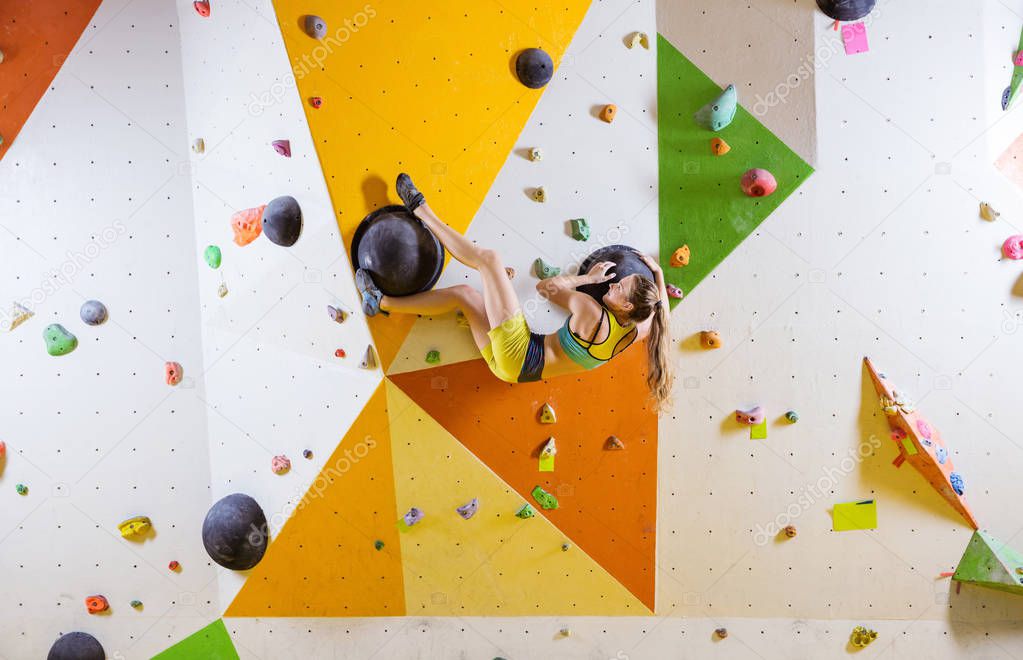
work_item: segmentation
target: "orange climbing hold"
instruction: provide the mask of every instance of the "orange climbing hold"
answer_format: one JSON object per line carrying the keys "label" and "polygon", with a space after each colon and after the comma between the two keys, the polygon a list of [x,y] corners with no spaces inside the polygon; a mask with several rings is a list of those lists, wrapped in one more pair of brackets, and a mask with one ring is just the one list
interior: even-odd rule
{"label": "orange climbing hold", "polygon": [[234,235],[234,241],[238,246],[243,246],[247,245],[259,237],[262,231],[262,215],[266,205],[256,207],[237,212],[231,217],[231,224]]}
{"label": "orange climbing hold", "polygon": [[617,111],[616,105],[612,104],[608,104],[603,107],[600,113],[600,119],[610,124],[614,119],[616,115]]}
{"label": "orange climbing hold", "polygon": [[88,613],[95,614],[107,611],[109,608],[108,600],[102,595],[94,595],[86,598],[85,601]]}
{"label": "orange climbing hold", "polygon": [[719,334],[715,331],[701,331],[700,336],[700,342],[702,347],[706,349],[719,349],[723,344]]}
{"label": "orange climbing hold", "polygon": [[728,153],[731,149],[727,142],[720,138],[713,138],[711,141],[711,145],[712,151],[717,157]]}
{"label": "orange climbing hold", "polygon": [[676,268],[685,266],[689,264],[691,253],[688,245],[684,245],[675,250],[670,259],[670,265]]}

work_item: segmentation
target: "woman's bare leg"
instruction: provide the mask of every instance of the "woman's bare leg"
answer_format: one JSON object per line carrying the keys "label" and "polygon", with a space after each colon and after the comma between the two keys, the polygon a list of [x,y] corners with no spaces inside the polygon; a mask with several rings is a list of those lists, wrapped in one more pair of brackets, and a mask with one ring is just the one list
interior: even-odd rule
{"label": "woman's bare leg", "polygon": [[457,285],[450,287],[431,290],[408,296],[391,297],[386,295],[381,299],[380,306],[385,311],[394,313],[415,314],[427,316],[444,314],[459,309],[466,316],[476,345],[481,350],[491,342],[487,333],[490,328],[484,306],[483,299],[480,293],[468,285]]}

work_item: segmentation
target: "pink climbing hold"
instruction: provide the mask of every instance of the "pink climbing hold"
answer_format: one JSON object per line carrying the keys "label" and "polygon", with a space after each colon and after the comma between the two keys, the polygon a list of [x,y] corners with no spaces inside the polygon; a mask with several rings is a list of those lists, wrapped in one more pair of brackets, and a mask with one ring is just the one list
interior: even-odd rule
{"label": "pink climbing hold", "polygon": [[290,140],[275,140],[272,142],[272,146],[277,153],[282,156],[289,158],[291,157]]}
{"label": "pink climbing hold", "polygon": [[1014,55],[1013,62],[1015,66],[1023,66],[1023,50],[1020,50]]}
{"label": "pink climbing hold", "polygon": [[916,426],[920,436],[926,439],[932,439],[932,431],[930,426],[925,420],[921,419],[916,419]]}
{"label": "pink climbing hold", "polygon": [[166,385],[175,386],[179,384],[183,377],[183,368],[178,362],[165,362],[165,373]]}
{"label": "pink climbing hold", "polygon": [[193,6],[196,12],[202,17],[207,18],[211,15],[211,9],[209,0],[196,0],[193,2]]}
{"label": "pink climbing hold", "polygon": [[683,291],[677,286],[673,284],[667,283],[665,287],[669,297],[676,299],[682,299],[684,295]]}
{"label": "pink climbing hold", "polygon": [[231,224],[234,235],[234,242],[239,246],[243,246],[247,245],[256,239],[262,233],[262,215],[266,205],[262,205],[257,207],[244,210],[235,213],[231,219]]}
{"label": "pink climbing hold", "polygon": [[735,415],[736,421],[742,424],[753,426],[757,425],[763,422],[765,417],[765,412],[763,406],[758,406],[748,411],[736,410]]}
{"label": "pink climbing hold", "polygon": [[279,455],[272,458],[271,468],[274,473],[280,475],[284,474],[290,470],[291,466],[290,459],[284,455]]}
{"label": "pink climbing hold", "polygon": [[754,197],[765,197],[774,193],[777,187],[777,183],[775,178],[769,171],[759,168],[755,168],[747,171],[743,176],[741,180],[741,186],[744,193],[749,196]]}
{"label": "pink climbing hold", "polygon": [[1002,246],[1002,251],[1005,258],[1016,260],[1023,259],[1023,235],[1014,235],[1006,239]]}

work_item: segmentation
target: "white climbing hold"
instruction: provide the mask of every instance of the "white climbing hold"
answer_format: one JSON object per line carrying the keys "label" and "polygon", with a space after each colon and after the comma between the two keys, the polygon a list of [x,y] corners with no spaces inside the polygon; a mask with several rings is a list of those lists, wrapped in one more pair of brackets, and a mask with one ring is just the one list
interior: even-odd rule
{"label": "white climbing hold", "polygon": [[12,331],[29,319],[35,314],[32,311],[15,301],[13,302],[10,314],[7,320],[7,331]]}
{"label": "white climbing hold", "polygon": [[205,150],[205,144],[203,138],[196,138],[193,142],[192,147],[192,151],[197,154],[203,154]]}
{"label": "white climbing hold", "polygon": [[628,48],[632,49],[639,45],[646,49],[650,48],[649,38],[647,34],[639,31],[632,33],[627,43]]}
{"label": "white climbing hold", "polygon": [[375,369],[377,365],[377,362],[374,350],[372,345],[368,345],[364,355],[360,363],[360,367],[364,369]]}
{"label": "white climbing hold", "polygon": [[556,442],[554,437],[550,437],[545,444],[541,452],[541,457],[547,458],[555,456],[557,452]]}
{"label": "white climbing hold", "polygon": [[225,283],[221,283],[218,287],[217,293],[220,298],[224,298],[228,293],[228,289]]}
{"label": "white climbing hold", "polygon": [[543,157],[543,152],[539,147],[535,147],[530,150],[529,157],[531,161],[536,162],[541,161]]}

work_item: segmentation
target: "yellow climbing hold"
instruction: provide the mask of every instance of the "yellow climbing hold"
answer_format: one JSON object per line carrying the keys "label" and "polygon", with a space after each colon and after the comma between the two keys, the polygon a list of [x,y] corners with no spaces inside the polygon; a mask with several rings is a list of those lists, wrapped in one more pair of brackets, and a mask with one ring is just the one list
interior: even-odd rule
{"label": "yellow climbing hold", "polygon": [[144,533],[151,528],[151,520],[145,516],[137,516],[119,523],[118,528],[123,538],[128,538],[140,535]]}
{"label": "yellow climbing hold", "polygon": [[987,221],[994,221],[999,217],[1000,213],[995,210],[987,202],[980,202],[980,217]]}
{"label": "yellow climbing hold", "polygon": [[553,424],[557,421],[555,412],[549,403],[545,403],[540,412],[540,423],[547,424]]}

